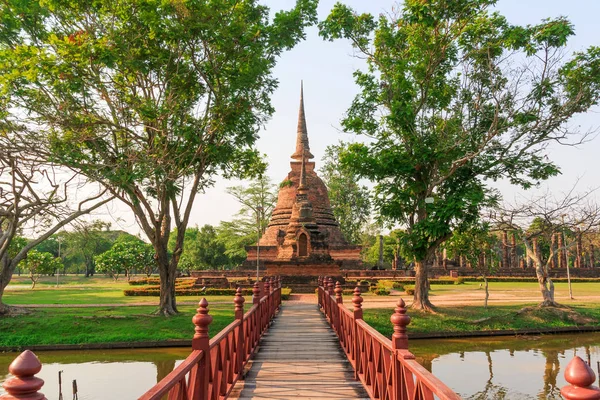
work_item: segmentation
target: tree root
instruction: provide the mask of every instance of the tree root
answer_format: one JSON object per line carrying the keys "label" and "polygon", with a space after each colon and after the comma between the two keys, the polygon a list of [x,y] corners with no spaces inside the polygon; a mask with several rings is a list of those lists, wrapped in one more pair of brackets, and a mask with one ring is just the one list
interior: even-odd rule
{"label": "tree root", "polygon": [[6,305],[7,304],[0,303],[0,317],[9,317],[22,315],[26,315],[31,313],[31,310],[28,309],[23,307],[18,307]]}

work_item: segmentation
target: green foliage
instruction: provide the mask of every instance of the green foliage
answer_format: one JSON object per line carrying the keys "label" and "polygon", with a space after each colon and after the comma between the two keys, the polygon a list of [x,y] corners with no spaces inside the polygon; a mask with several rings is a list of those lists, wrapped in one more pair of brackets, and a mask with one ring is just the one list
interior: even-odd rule
{"label": "green foliage", "polygon": [[351,243],[360,243],[362,234],[370,219],[371,213],[371,206],[369,196],[369,191],[367,187],[358,183],[359,179],[356,173],[351,169],[341,163],[340,158],[341,154],[349,149],[347,144],[341,142],[337,145],[329,145],[325,150],[325,154],[322,161],[324,163],[320,169],[320,175],[328,189],[328,193],[333,213],[340,225],[340,228],[346,240]]}
{"label": "green foliage", "polygon": [[[184,249],[178,264],[179,269],[188,273],[193,270],[202,269],[217,269],[229,265],[229,259],[225,253],[226,251],[225,245],[218,240],[217,236],[217,232],[213,226],[207,224],[201,228],[195,227],[186,229],[184,239]],[[177,235],[177,230],[172,232],[169,241],[169,250],[174,252]]]}
{"label": "green foliage", "polygon": [[494,273],[499,265],[498,260],[499,256],[496,250],[499,243],[498,237],[490,233],[488,224],[479,223],[464,231],[455,231],[449,240],[446,241],[443,246],[446,249],[448,258],[456,258],[463,255],[474,270],[476,270],[480,275],[486,276]]}
{"label": "green foliage", "polygon": [[154,251],[152,247],[140,240],[136,241],[131,241],[128,240],[115,243],[109,250],[95,257],[96,268],[99,272],[109,274],[116,282],[120,273],[125,273],[129,277],[132,271],[138,268],[142,270],[151,269],[155,267]]}
{"label": "green foliage", "polygon": [[[491,10],[494,0],[407,0],[397,13],[381,14],[378,19],[368,14],[359,15],[343,4],[337,3],[326,20],[320,23],[320,33],[327,41],[342,38],[350,40],[356,52],[367,59],[368,70],[353,73],[360,90],[342,122],[343,130],[372,138],[368,144],[351,144],[342,157],[342,162],[359,176],[375,182],[374,208],[385,222],[404,225],[407,229],[400,239],[405,259],[415,259],[421,264],[431,258],[436,248],[456,231],[465,231],[478,221],[481,209],[495,203],[497,197],[485,180],[505,179],[525,189],[558,173],[558,167],[546,157],[545,143],[572,137],[569,122],[573,114],[585,111],[598,102],[600,91],[600,51],[595,47],[564,60],[561,51],[575,30],[565,18],[549,19],[538,25],[522,27],[509,24],[505,17]],[[418,277],[427,274],[419,268]]]}
{"label": "green foliage", "polygon": [[34,288],[41,275],[48,275],[53,274],[62,267],[62,263],[60,259],[54,257],[51,253],[45,252],[40,252],[36,250],[30,250],[27,255],[27,258],[23,261],[24,268],[28,270],[29,275],[32,282],[32,289]]}
{"label": "green foliage", "polygon": [[[394,230],[388,235],[383,235],[384,245],[383,250],[384,266],[390,266],[395,256],[399,250],[400,237],[402,234],[402,230]],[[363,261],[369,265],[377,265],[379,258],[379,239],[377,235],[373,238],[370,238],[367,243],[363,244],[364,248],[363,253]],[[403,262],[401,258],[399,262]]]}
{"label": "green foliage", "polygon": [[[196,194],[212,184],[217,173],[229,178],[253,176],[265,169],[254,146],[258,131],[272,114],[271,96],[278,85],[272,71],[280,55],[305,37],[304,28],[316,22],[317,0],[297,0],[292,10],[272,13],[256,0],[168,1],[140,0],[80,2],[8,0],[2,7],[8,22],[0,25],[0,111],[12,135],[25,146],[37,149],[51,160],[103,185],[131,208],[140,226],[155,248],[159,271],[167,286],[172,286],[178,259],[167,255],[167,245],[173,225],[185,232]],[[176,303],[168,290],[161,299],[163,314],[176,314]],[[182,251],[183,234],[174,252]]]}
{"label": "green foliage", "polygon": [[405,293],[408,295],[414,295],[415,287],[412,285],[405,285],[404,288]]}
{"label": "green foliage", "polygon": [[228,266],[233,267],[240,265],[247,257],[245,247],[257,243],[259,228],[257,221],[260,225],[260,235],[264,234],[277,200],[277,193],[276,186],[272,184],[268,177],[261,175],[247,186],[241,186],[229,187],[227,190],[242,206],[232,221],[222,221],[217,229],[217,239],[225,248],[225,253],[229,259]]}

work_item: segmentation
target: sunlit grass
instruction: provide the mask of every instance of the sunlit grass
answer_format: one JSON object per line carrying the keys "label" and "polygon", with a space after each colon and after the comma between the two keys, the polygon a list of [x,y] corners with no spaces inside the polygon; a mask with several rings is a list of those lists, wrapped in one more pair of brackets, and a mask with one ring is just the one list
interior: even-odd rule
{"label": "sunlit grass", "polygon": [[[179,306],[180,314],[169,318],[151,315],[156,308],[151,306],[141,306],[137,307],[102,307],[38,309],[27,315],[0,318],[0,346],[7,347],[60,344],[75,344],[180,340],[191,340],[194,334],[194,326],[191,320],[196,311],[194,306]],[[225,304],[209,306],[213,321],[210,326],[210,335],[213,336],[233,320],[233,307]]]}

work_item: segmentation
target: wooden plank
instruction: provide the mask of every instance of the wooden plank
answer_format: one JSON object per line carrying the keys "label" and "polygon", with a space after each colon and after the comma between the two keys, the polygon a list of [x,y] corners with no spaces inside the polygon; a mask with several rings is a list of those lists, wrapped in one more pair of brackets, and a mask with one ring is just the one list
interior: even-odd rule
{"label": "wooden plank", "polygon": [[354,371],[340,347],[335,334],[329,327],[316,304],[297,302],[287,302],[261,341],[260,348],[252,363],[252,367],[243,381],[238,381],[229,398],[242,399],[274,399],[369,399],[361,383],[354,379]]}

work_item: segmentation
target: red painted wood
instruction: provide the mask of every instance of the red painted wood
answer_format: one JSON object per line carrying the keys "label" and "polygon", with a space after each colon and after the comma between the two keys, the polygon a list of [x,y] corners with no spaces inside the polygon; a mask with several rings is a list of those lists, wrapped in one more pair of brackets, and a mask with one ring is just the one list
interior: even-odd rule
{"label": "red painted wood", "polygon": [[578,356],[575,356],[567,366],[564,373],[565,379],[569,384],[565,386],[561,389],[561,395],[567,400],[596,400],[600,399],[600,388],[594,385],[596,377],[594,372],[590,366]]}
{"label": "red painted wood", "polygon": [[342,293],[336,290],[333,297],[333,285],[328,278],[324,278],[318,290],[319,305],[329,321],[332,328],[337,333],[341,346],[355,370],[355,378],[361,381],[371,399],[398,400],[456,400],[461,398],[441,381],[419,364],[408,350],[408,338],[406,334],[406,328],[410,321],[410,317],[406,313],[404,300],[399,301],[390,319],[395,330],[391,340],[382,335],[363,320],[362,299],[359,287],[354,290],[352,301],[354,307],[352,312],[346,309],[338,297]]}
{"label": "red painted wood", "polygon": [[0,396],[1,400],[16,400],[20,399],[37,400],[46,400],[46,397],[38,391],[44,386],[44,381],[34,375],[41,371],[42,365],[36,355],[28,349],[19,355],[9,366],[9,372],[14,376],[3,383],[3,387],[8,394]]}
{"label": "red painted wood", "polygon": [[265,282],[265,295],[261,298],[259,285],[255,284],[253,291],[253,306],[244,315],[243,306],[245,301],[239,288],[234,298],[235,316],[234,321],[209,340],[208,327],[212,321],[208,308],[208,302],[202,298],[193,321],[195,325],[195,333],[192,344],[193,351],[183,363],[147,392],[138,400],[159,400],[166,396],[170,400],[215,400],[226,399],[243,372],[244,367],[256,350],[260,339],[268,327],[281,303],[281,289],[277,279],[273,279],[273,289],[269,289],[269,281]]}

